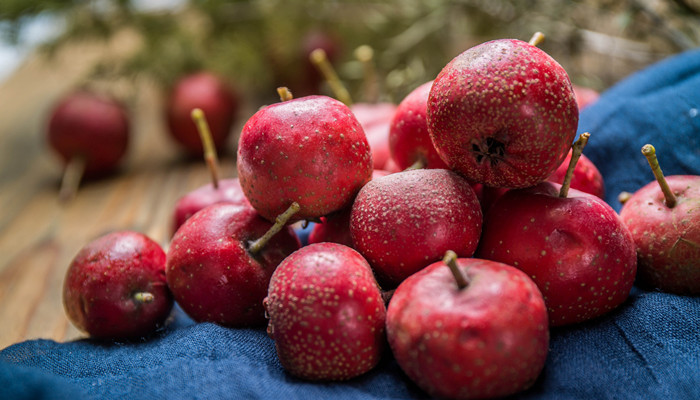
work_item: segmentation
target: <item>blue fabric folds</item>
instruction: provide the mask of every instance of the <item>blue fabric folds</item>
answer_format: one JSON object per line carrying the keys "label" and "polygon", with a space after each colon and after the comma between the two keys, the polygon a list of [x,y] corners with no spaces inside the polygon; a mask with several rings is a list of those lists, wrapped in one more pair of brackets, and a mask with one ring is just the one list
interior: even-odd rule
{"label": "blue fabric folds", "polygon": [[[171,324],[147,340],[134,343],[101,343],[87,339],[64,343],[45,340],[33,340],[12,345],[0,351],[0,399],[310,399],[417,399],[427,397],[402,372],[388,351],[378,367],[364,376],[343,383],[312,383],[301,381],[286,374],[277,360],[273,343],[262,329],[229,329],[206,323],[195,324],[176,307]],[[527,399],[700,399],[700,297],[684,297],[635,288],[629,299],[612,313],[580,325],[553,329],[550,350],[545,370],[531,389],[514,397]],[[607,201],[619,211],[617,196],[622,190],[632,192],[654,179],[640,150],[645,143],[653,143],[665,174],[700,174],[700,51],[696,50],[673,57],[635,74],[603,94],[598,102],[582,112],[579,132],[592,132],[585,153],[599,168],[606,181]]]}
{"label": "blue fabric folds", "polygon": [[581,112],[578,133],[590,132],[591,136],[583,153],[595,163],[605,180],[606,201],[618,211],[622,208],[616,197],[623,191],[633,192],[654,179],[646,159],[641,153],[641,147],[648,143],[655,147],[660,165],[665,175],[700,175],[700,50],[695,50],[668,59],[635,74],[603,93],[599,100]]}

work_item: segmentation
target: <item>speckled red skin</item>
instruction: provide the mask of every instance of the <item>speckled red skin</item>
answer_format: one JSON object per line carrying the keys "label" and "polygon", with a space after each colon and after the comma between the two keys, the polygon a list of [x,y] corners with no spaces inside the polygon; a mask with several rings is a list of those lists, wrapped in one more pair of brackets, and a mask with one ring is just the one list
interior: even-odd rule
{"label": "speckled red skin", "polygon": [[630,230],[635,241],[638,257],[638,271],[640,283],[667,292],[685,295],[700,295],[700,175],[675,175],[664,178],[677,198],[677,204],[672,208],[667,207],[664,196],[657,182],[653,181],[638,190],[624,205],[620,213],[620,217]]}
{"label": "speckled red skin", "polygon": [[47,136],[49,143],[62,159],[66,163],[78,156],[86,157],[85,174],[88,178],[103,175],[113,171],[124,157],[127,152],[130,134],[129,118],[126,110],[122,104],[113,99],[84,90],[71,93],[60,99],[52,110],[47,129]]}
{"label": "speckled red skin", "polygon": [[[173,304],[173,298],[166,284],[165,269],[166,254],[159,244],[141,233],[129,231],[117,231],[102,236],[85,245],[76,255],[68,269],[63,285],[63,301],[66,314],[76,327],[95,338],[102,339],[137,339],[151,334],[164,323],[170,312]],[[148,292],[154,296],[153,301],[144,303],[136,300],[133,295],[139,292]]]}
{"label": "speckled red skin", "polygon": [[173,227],[172,231],[173,235],[184,222],[198,211],[210,205],[220,203],[229,203],[247,206],[251,206],[250,205],[242,190],[238,178],[232,178],[230,179],[223,179],[218,181],[218,188],[214,188],[212,183],[207,184],[196,189],[186,194],[177,200],[175,207],[173,218]]}
{"label": "speckled red skin", "polygon": [[472,399],[501,397],[525,390],[534,383],[544,367],[548,351],[549,335],[547,313],[541,293],[533,282],[522,272],[508,265],[485,260],[461,258],[457,260],[458,266],[470,283],[460,291],[448,267],[440,261],[407,278],[396,290],[388,306],[387,319],[387,337],[393,353],[399,365],[416,384],[432,396],[443,398]]}
{"label": "speckled red skin", "polygon": [[287,256],[300,247],[300,241],[290,226],[286,227],[271,239],[257,255],[252,256],[248,250],[248,242],[260,238],[272,225],[248,206],[220,203],[202,209],[186,221],[176,233],[172,240],[167,255],[167,281],[177,302],[188,315],[198,322],[206,321],[229,327],[260,326],[265,323],[262,301],[265,297],[270,278],[278,264]]}
{"label": "speckled red skin", "polygon": [[447,250],[452,250],[462,257],[470,257],[477,247],[482,225],[482,212],[475,194],[468,182],[454,172],[442,169],[420,169],[400,172],[373,180],[362,189],[353,204],[350,221],[350,229],[355,247],[371,264],[380,282],[388,287],[394,287],[407,277],[433,262],[442,258]]}
{"label": "speckled red skin", "polygon": [[346,105],[327,96],[308,96],[267,106],[255,113],[246,123],[241,134],[238,147],[238,176],[245,195],[256,210],[265,218],[272,221],[295,201],[300,204],[301,210],[294,216],[295,220],[318,218],[349,206],[360,188],[370,179],[372,172],[372,160],[369,146],[362,127]]}
{"label": "speckled red skin", "polygon": [[379,361],[385,345],[385,322],[386,310],[379,288],[368,263],[358,252],[344,245],[333,243],[319,243],[306,246],[283,261],[273,275],[265,303],[269,318],[268,332],[273,339],[282,366],[291,374],[307,380],[337,381],[350,379],[371,370]]}
{"label": "speckled red skin", "polygon": [[[604,187],[604,181],[602,175],[592,161],[582,154],[576,164],[573,173],[570,187],[596,196],[603,199],[605,194]],[[572,152],[570,150],[565,159],[557,169],[547,180],[556,183],[562,184],[571,159]]]}
{"label": "speckled red skin", "polygon": [[435,149],[429,135],[427,123],[427,101],[433,81],[429,81],[416,88],[403,99],[399,105],[392,120],[389,133],[389,147],[392,157],[401,171],[411,166],[421,159],[425,164],[424,168],[448,168]]}
{"label": "speckled red skin", "polygon": [[528,187],[543,181],[561,164],[575,137],[578,123],[578,108],[568,75],[556,61],[537,47],[518,40],[504,39],[483,43],[462,53],[445,66],[434,81],[428,100],[428,125],[431,138],[438,153],[450,168],[462,174],[470,181],[496,187]]}
{"label": "speckled red skin", "polygon": [[167,99],[165,110],[165,116],[169,133],[181,147],[193,156],[199,156],[203,154],[203,147],[199,132],[191,116],[191,112],[195,107],[203,110],[210,130],[213,143],[217,149],[224,149],[231,132],[232,125],[238,111],[240,101],[236,92],[221,78],[209,72],[199,72],[181,77],[173,86]]}
{"label": "speckled red skin", "polygon": [[484,230],[476,256],[512,265],[523,271],[535,281],[542,293],[548,308],[550,324],[556,326],[578,323],[601,315],[615,308],[627,299],[635,279],[637,262],[632,236],[613,209],[598,197],[571,188],[567,198],[558,197],[560,185],[550,182],[544,182],[530,188],[508,191],[491,208],[484,219]]}
{"label": "speckled red skin", "polygon": [[372,153],[373,167],[376,169],[383,169],[390,158],[389,139],[389,134],[390,124],[397,106],[392,103],[354,103],[350,108],[365,132]]}
{"label": "speckled red skin", "polygon": [[[348,246],[354,248],[350,231],[350,220],[351,206],[342,210],[322,218],[320,223],[315,224],[308,238],[308,243],[313,243],[330,242],[343,244]],[[372,180],[390,174],[390,172],[382,170],[374,169],[372,175]]]}

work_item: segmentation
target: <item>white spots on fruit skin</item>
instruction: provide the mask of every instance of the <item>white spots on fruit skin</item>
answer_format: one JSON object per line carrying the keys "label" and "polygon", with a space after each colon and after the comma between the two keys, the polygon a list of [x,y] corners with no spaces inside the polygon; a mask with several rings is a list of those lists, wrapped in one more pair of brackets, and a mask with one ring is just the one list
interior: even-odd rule
{"label": "white spots on fruit skin", "polygon": [[[386,310],[368,264],[354,251],[344,246],[328,243],[321,243],[308,246],[291,256],[277,268],[271,282],[268,297],[270,324],[274,329],[279,357],[282,364],[290,373],[309,379],[340,380],[348,379],[369,370],[378,362],[383,338],[384,319]],[[338,252],[322,252],[329,247],[339,248]]]}

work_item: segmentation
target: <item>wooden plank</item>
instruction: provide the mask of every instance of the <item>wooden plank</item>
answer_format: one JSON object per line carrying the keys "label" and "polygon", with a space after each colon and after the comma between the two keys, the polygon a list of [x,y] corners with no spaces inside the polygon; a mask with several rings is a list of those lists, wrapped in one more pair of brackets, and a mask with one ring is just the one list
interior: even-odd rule
{"label": "wooden plank", "polygon": [[[69,49],[50,61],[35,57],[0,87],[0,102],[3,106],[3,116],[0,120],[0,251],[0,348],[28,339],[43,338],[64,341],[85,336],[67,321],[62,302],[62,287],[65,273],[72,259],[82,246],[95,237],[113,230],[130,229],[144,233],[166,248],[170,239],[173,207],[177,199],[189,191],[208,182],[209,176],[203,161],[185,158],[166,133],[162,109],[162,95],[153,83],[137,80],[129,100],[129,108],[132,121],[132,140],[128,155],[117,174],[101,179],[83,183],[74,199],[66,205],[58,204],[57,195],[61,172],[61,166],[44,141],[44,130],[48,113],[54,101],[77,83],[102,54],[114,55],[115,47],[123,51],[123,37],[118,37],[107,46],[84,45]],[[222,159],[222,177],[235,176],[235,162],[230,156]]]}

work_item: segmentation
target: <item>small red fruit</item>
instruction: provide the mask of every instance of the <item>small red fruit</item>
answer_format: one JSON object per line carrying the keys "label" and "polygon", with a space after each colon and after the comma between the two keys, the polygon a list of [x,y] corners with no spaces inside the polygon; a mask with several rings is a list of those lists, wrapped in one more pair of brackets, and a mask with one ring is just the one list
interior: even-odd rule
{"label": "small red fruit", "polygon": [[136,339],[150,334],[162,325],[168,316],[173,304],[173,298],[166,284],[165,269],[166,256],[159,244],[141,233],[129,231],[118,231],[101,236],[84,246],[74,258],[66,274],[63,289],[63,301],[66,314],[76,327],[99,339]]}
{"label": "small red fruit", "polygon": [[216,148],[223,148],[231,132],[232,125],[239,107],[238,95],[223,79],[209,72],[201,72],[187,75],[176,82],[168,97],[165,111],[167,124],[171,135],[182,147],[192,155],[203,155],[203,146],[196,126],[191,117],[192,110],[196,108],[203,110],[207,117],[211,132],[211,137]]}
{"label": "small red fruit", "polygon": [[561,186],[551,182],[543,182],[533,187],[508,191],[493,204],[485,217],[483,234],[477,252],[477,257],[496,261],[511,265],[523,271],[535,281],[543,294],[549,313],[550,325],[557,326],[581,322],[603,314],[617,307],[628,297],[636,275],[636,254],[631,234],[612,208],[600,198],[574,189],[569,190],[567,198],[559,196]]}
{"label": "small red fruit", "polygon": [[406,96],[399,105],[392,119],[389,136],[389,146],[392,158],[401,170],[411,167],[417,162],[421,162],[421,167],[430,168],[448,168],[435,149],[429,135],[427,123],[427,104],[432,82],[432,80],[419,86]]}
{"label": "small red fruit", "polygon": [[433,83],[428,102],[428,126],[433,143],[442,160],[451,168],[471,181],[494,187],[528,187],[545,180],[562,162],[575,137],[578,124],[578,108],[568,75],[558,63],[543,51],[528,43],[517,40],[504,39],[487,42],[463,52],[444,67]]}
{"label": "small red fruit", "polygon": [[667,292],[685,295],[700,295],[700,175],[676,175],[663,177],[652,145],[647,145],[643,149],[657,175],[658,182],[652,181],[633,194],[625,203],[620,213],[620,217],[630,230],[637,249],[639,279],[642,284]]}
{"label": "small red fruit", "polygon": [[291,374],[304,379],[332,381],[350,379],[371,370],[379,361],[385,345],[385,323],[386,309],[380,290],[368,264],[360,254],[346,246],[334,243],[318,243],[306,246],[291,255],[280,264],[272,277],[265,305],[269,318],[268,332],[273,339],[282,366]]}
{"label": "small red fruit", "polygon": [[265,219],[272,220],[286,210],[292,202],[298,202],[301,208],[295,219],[314,219],[348,207],[361,187],[372,177],[372,161],[369,146],[362,127],[346,105],[327,96],[308,96],[267,106],[255,113],[246,123],[241,134],[238,149],[238,176],[243,190],[250,203]]}
{"label": "small red fruit", "polygon": [[[387,334],[390,346],[399,365],[416,384],[432,396],[455,399],[476,399],[502,397],[525,390],[534,383],[544,366],[548,352],[549,334],[546,308],[541,294],[536,285],[522,272],[508,265],[486,260],[459,258],[452,266],[456,271],[452,273],[442,260],[433,264],[406,279],[395,291],[389,305],[387,315]],[[461,277],[461,284],[454,281],[456,277]]]}
{"label": "small red fruit", "polygon": [[266,295],[270,277],[279,263],[287,256],[300,247],[300,242],[291,227],[285,227],[270,239],[266,245],[256,252],[251,249],[253,241],[263,237],[273,226],[250,207],[224,203],[219,203],[204,208],[187,220],[174,235],[167,254],[167,281],[177,302],[187,314],[196,321],[207,321],[230,327],[257,326],[265,322],[262,301]]}
{"label": "small red fruit", "polygon": [[481,209],[475,194],[469,183],[454,172],[442,169],[421,169],[401,172],[374,179],[362,188],[353,204],[350,220],[350,230],[355,248],[370,262],[381,283],[396,287],[405,278],[442,257],[447,250],[454,249],[461,257],[469,257],[475,251],[481,231],[482,217]]}
{"label": "small red fruit", "polygon": [[49,142],[52,148],[56,150],[66,164],[77,158],[82,158],[84,162],[84,175],[90,177],[102,175],[113,171],[126,153],[128,147],[130,131],[128,115],[123,105],[115,100],[89,91],[83,90],[71,93],[59,100],[52,111],[47,132]]}

